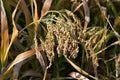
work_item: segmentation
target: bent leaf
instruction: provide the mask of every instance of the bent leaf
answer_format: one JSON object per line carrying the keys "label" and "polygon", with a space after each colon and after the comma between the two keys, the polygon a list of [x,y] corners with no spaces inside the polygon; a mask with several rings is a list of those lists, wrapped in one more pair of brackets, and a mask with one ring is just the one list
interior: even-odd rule
{"label": "bent leaf", "polygon": [[53,0],[45,0],[41,13],[41,17],[45,15],[45,14],[50,8],[52,1]]}
{"label": "bent leaf", "polygon": [[1,1],[1,55],[0,53],[1,57],[1,62],[4,69],[5,65],[6,67],[7,61],[8,56],[6,51],[9,45],[9,40],[8,27],[7,17],[6,14],[2,0]]}
{"label": "bent leaf", "polygon": [[[21,0],[19,0],[19,1],[14,11],[13,10],[12,18],[13,28],[12,37],[9,45],[9,41],[8,30],[8,26],[5,12],[3,5],[3,4],[2,0],[1,0],[2,6],[2,12],[3,14],[2,19],[1,23],[2,21],[1,33],[2,39],[1,43],[2,43],[1,51],[2,49],[1,59],[2,67],[3,69],[1,70],[3,70],[7,63],[8,53],[11,46],[13,42],[17,36],[18,35],[18,31],[15,24],[14,18],[19,4]],[[5,24],[5,28],[4,26]],[[4,27],[4,28],[3,29],[3,27]]]}
{"label": "bent leaf", "polygon": [[[7,57],[9,56],[6,55],[6,51],[8,47],[9,43],[9,39],[8,30],[8,26],[6,14],[2,0],[1,1],[1,52],[0,50],[1,54],[0,53],[1,57],[1,62],[3,67],[5,67],[5,66],[7,62]],[[5,58],[5,56],[6,56],[6,57]]]}
{"label": "bent leaf", "polygon": [[35,27],[36,33],[38,30],[38,25],[39,27],[38,18],[38,10],[36,0],[33,0],[33,1],[35,8],[34,17]]}
{"label": "bent leaf", "polygon": [[85,71],[83,70],[72,62],[70,59],[65,56],[66,60],[79,72],[85,75],[90,77],[95,80],[96,80],[98,79],[94,77],[89,74]]}
{"label": "bent leaf", "polygon": [[[34,49],[27,51],[20,54],[19,54],[11,64],[7,70],[4,74],[3,78],[7,76],[7,75],[11,70],[13,66],[22,61],[34,55],[35,53],[35,49]],[[40,47],[38,47],[38,50],[41,51],[43,49]]]}

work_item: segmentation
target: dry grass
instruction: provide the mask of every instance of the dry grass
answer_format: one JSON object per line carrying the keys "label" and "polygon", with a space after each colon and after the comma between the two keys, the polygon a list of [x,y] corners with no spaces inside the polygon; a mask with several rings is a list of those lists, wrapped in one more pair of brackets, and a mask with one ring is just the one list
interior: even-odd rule
{"label": "dry grass", "polygon": [[120,1],[116,0],[112,1],[108,0],[88,0],[90,1],[84,0],[79,1],[77,0],[65,0],[65,2],[61,0],[44,0],[46,1],[32,0],[27,1],[21,0],[1,0],[0,12],[1,16],[1,23],[0,28],[1,26],[0,32],[1,34],[0,39],[1,43],[0,50],[0,68],[1,72],[0,76],[0,80],[29,80],[27,79],[34,80],[56,80],[60,79],[61,80],[71,79],[92,80],[90,79],[99,80],[119,80],[120,72],[120,62],[119,58],[120,48],[120,12],[118,8],[120,3]]}

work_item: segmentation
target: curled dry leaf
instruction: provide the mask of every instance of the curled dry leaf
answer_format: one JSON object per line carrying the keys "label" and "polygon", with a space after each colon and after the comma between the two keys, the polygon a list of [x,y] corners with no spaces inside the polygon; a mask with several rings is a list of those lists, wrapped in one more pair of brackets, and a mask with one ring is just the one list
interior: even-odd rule
{"label": "curled dry leaf", "polygon": [[90,21],[90,11],[86,0],[82,0],[83,2],[83,6],[85,14],[85,20],[84,24],[85,30],[87,28],[88,24]]}
{"label": "curled dry leaf", "polygon": [[[28,6],[26,1],[24,0],[22,0],[20,6],[22,10],[23,11],[20,10],[18,10],[22,12],[21,13],[23,12],[24,13],[25,21],[26,25],[30,24],[32,22],[31,18],[32,20],[31,12],[30,14],[29,6]],[[31,26],[29,27],[27,27],[27,31],[29,36],[28,35],[29,39],[28,41],[30,42],[29,45],[33,44],[34,39],[33,41],[34,35],[33,37],[34,33],[31,31],[33,31],[33,27]],[[16,16],[17,18],[17,13]],[[32,1],[34,0],[30,0]],[[13,1],[12,0],[12,2],[13,2]],[[20,18],[20,17],[19,16],[19,18]]]}
{"label": "curled dry leaf", "polygon": [[21,3],[21,5],[20,5],[22,9],[25,16],[26,25],[28,25],[31,21],[31,17],[30,12],[26,3],[25,0],[22,0]]}
{"label": "curled dry leaf", "polygon": [[[36,57],[39,61],[42,67],[43,71],[45,71],[46,65],[43,58],[45,58],[41,55],[43,54],[39,52],[38,49],[38,43],[36,38],[38,31],[39,24],[38,21],[38,11],[37,4],[36,0],[33,0],[33,1],[35,8],[34,16],[35,28],[35,33],[34,37],[35,47],[36,53],[35,51]],[[41,33],[41,32],[40,31],[40,33]]]}
{"label": "curled dry leaf", "polygon": [[27,62],[28,62],[29,59],[27,59],[25,60],[20,62],[16,64],[13,68],[13,80],[18,79],[18,78],[20,71],[21,67]]}
{"label": "curled dry leaf", "polygon": [[13,69],[13,80],[18,79],[20,68],[22,67],[23,63],[23,61],[21,61],[21,62],[15,65]]}
{"label": "curled dry leaf", "polygon": [[[21,0],[19,0],[19,1],[12,15],[12,16],[13,30],[11,40],[9,46],[8,46],[7,47],[5,51],[6,51],[3,56],[0,56],[4,59],[2,59],[4,64],[6,60],[8,55],[9,50],[13,42],[17,36],[18,35],[18,31],[16,27],[16,25],[14,19],[18,6]],[[10,40],[8,38],[8,34],[7,33],[9,32],[5,33],[7,34],[4,33],[6,38],[8,39],[8,40],[3,40],[6,41],[4,42],[8,44],[6,45],[8,45],[9,41],[7,41]],[[7,28],[5,29],[8,31]],[[2,0],[1,1],[2,3]],[[3,12],[3,14],[4,14],[4,13]],[[7,37],[6,36],[7,35]]]}
{"label": "curled dry leaf", "polygon": [[[4,74],[3,78],[9,73],[13,66],[22,61],[34,55],[35,53],[35,49],[33,49],[22,53],[18,55],[8,68],[6,72]],[[38,47],[38,50],[41,51],[42,50],[41,47]]]}
{"label": "curled dry leaf", "polygon": [[78,7],[77,5],[73,12],[77,11],[83,4],[83,1],[82,3],[79,3]]}
{"label": "curled dry leaf", "polygon": [[9,45],[9,40],[8,27],[7,17],[6,14],[2,0],[1,1],[1,48],[0,46],[1,50],[0,49],[1,53],[0,56],[1,54],[1,62],[3,67],[5,67],[7,62],[8,54],[7,50]]}
{"label": "curled dry leaf", "polygon": [[89,74],[85,71],[75,64],[68,58],[65,56],[66,59],[76,70],[84,75],[88,76],[95,80],[96,80],[98,79]]}
{"label": "curled dry leaf", "polygon": [[35,30],[38,31],[38,25],[39,27],[38,20],[38,10],[36,0],[33,0],[34,5],[35,7],[34,18],[35,26]]}
{"label": "curled dry leaf", "polygon": [[50,8],[52,1],[53,0],[45,0],[41,13],[41,17],[45,15],[45,14]]}

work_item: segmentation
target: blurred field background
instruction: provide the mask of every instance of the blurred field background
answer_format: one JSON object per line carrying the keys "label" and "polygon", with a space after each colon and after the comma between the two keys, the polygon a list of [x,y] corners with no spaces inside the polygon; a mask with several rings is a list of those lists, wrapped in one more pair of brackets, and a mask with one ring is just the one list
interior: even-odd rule
{"label": "blurred field background", "polygon": [[1,22],[0,29],[0,73],[0,80],[120,80],[120,0],[0,0],[0,24]]}

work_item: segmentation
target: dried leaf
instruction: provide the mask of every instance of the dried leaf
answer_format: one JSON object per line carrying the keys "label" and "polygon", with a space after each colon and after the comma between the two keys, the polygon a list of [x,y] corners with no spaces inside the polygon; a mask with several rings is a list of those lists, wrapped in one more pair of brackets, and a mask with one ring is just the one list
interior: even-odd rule
{"label": "dried leaf", "polygon": [[13,42],[17,36],[18,34],[18,32],[14,19],[18,6],[19,5],[21,0],[19,0],[19,1],[15,9],[12,14],[12,18],[13,30],[11,40],[9,45],[6,51],[6,54],[4,58],[6,58],[10,48]]}
{"label": "dried leaf", "polygon": [[[19,54],[11,64],[7,70],[4,74],[4,77],[9,73],[13,66],[22,61],[34,55],[35,53],[35,49],[34,49],[27,51],[20,54]],[[38,47],[38,50],[41,51],[42,50],[41,47]]]}
{"label": "dried leaf", "polygon": [[43,70],[44,71],[45,71],[46,65],[48,63],[45,63],[45,59],[40,51],[37,50],[36,52],[36,56],[40,63]]}
{"label": "dried leaf", "polygon": [[42,55],[38,50],[38,45],[36,37],[37,35],[39,25],[38,20],[38,10],[36,0],[33,0],[33,1],[35,8],[34,16],[35,28],[35,32],[36,30],[34,37],[35,46],[36,54],[35,52],[36,56],[36,57],[39,61],[42,67],[43,71],[45,71],[46,66]]}
{"label": "dried leaf", "polygon": [[78,3],[80,4],[75,8],[73,12],[77,11],[83,4],[83,1],[82,3]]}
{"label": "dried leaf", "polygon": [[49,10],[52,2],[52,0],[45,0],[41,13],[41,17],[45,15],[48,10]]}
{"label": "dried leaf", "polygon": [[21,61],[21,62],[15,65],[13,69],[13,80],[18,79],[20,69],[23,64],[23,61]]}
{"label": "dried leaf", "polygon": [[[4,56],[0,56],[3,58],[3,61],[4,63],[7,58],[8,53],[11,46],[13,42],[17,36],[18,35],[18,31],[15,24],[14,18],[19,4],[21,0],[19,0],[19,1],[12,15],[13,30],[12,36],[9,46],[7,48],[5,53]],[[5,37],[7,35],[6,33]]]}
{"label": "dried leaf", "polygon": [[38,21],[38,10],[36,0],[33,0],[33,1],[35,8],[34,17],[35,27],[36,33],[38,30],[38,24],[39,26]]}
{"label": "dried leaf", "polygon": [[13,69],[13,80],[14,80],[18,79],[19,73],[22,66],[24,64],[29,60],[27,59],[25,60],[20,62],[15,65]]}
{"label": "dried leaf", "polygon": [[90,11],[86,0],[82,0],[83,2],[83,6],[85,14],[85,20],[84,24],[85,30],[87,28],[88,24],[90,21]]}
{"label": "dried leaf", "polygon": [[120,39],[120,36],[118,32],[116,31],[115,30],[107,17],[106,18],[106,19],[111,28],[118,39]]}
{"label": "dried leaf", "polygon": [[0,50],[1,52],[0,56],[1,54],[1,62],[3,67],[5,67],[7,62],[8,54],[7,50],[9,45],[9,40],[8,27],[7,17],[6,14],[2,0],[1,1],[1,50]]}
{"label": "dried leaf", "polygon": [[14,7],[16,6],[16,3],[14,1],[10,0],[4,0],[4,2],[5,2],[9,5],[10,5]]}
{"label": "dried leaf", "polygon": [[26,25],[28,25],[31,21],[31,17],[30,12],[25,1],[26,0],[22,0],[21,3],[21,7],[25,16]]}
{"label": "dried leaf", "polygon": [[65,56],[66,60],[79,72],[85,75],[90,77],[95,80],[98,80],[96,78],[89,74],[85,71],[83,70],[72,62],[70,59]]}
{"label": "dried leaf", "polygon": [[[28,7],[29,7],[26,2],[27,1],[23,0],[21,1],[21,5],[20,5],[22,9],[22,13],[23,11],[25,18],[25,22],[27,26],[29,24],[33,21],[31,20],[32,18],[30,11]],[[34,41],[33,39],[34,37],[33,29],[35,29],[31,26],[29,27],[27,27],[28,34],[29,36],[29,43],[30,41],[29,45],[32,45]]]}
{"label": "dried leaf", "polygon": [[93,55],[89,56],[92,57],[95,55],[97,55],[101,53],[112,46],[116,45],[120,45],[120,40],[119,40],[115,42],[114,42],[101,50],[97,52]]}

